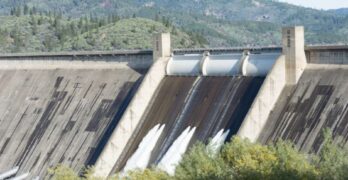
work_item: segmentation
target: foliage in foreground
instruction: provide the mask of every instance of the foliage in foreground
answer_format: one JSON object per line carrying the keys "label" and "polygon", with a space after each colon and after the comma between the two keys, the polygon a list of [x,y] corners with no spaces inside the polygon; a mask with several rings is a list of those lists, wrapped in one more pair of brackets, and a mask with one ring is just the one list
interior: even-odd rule
{"label": "foliage in foreground", "polygon": [[[170,176],[164,172],[155,168],[130,172],[125,176],[116,176],[110,179],[149,180],[160,180],[171,179],[186,180],[197,179],[201,180],[220,179],[315,179],[348,179],[348,153],[344,147],[333,142],[331,133],[327,130],[324,137],[324,143],[320,153],[318,155],[312,154],[304,154],[300,152],[289,142],[280,141],[273,145],[266,146],[249,142],[237,137],[232,138],[231,142],[225,144],[219,152],[214,152],[208,147],[200,143],[196,144],[183,158],[183,159],[176,169],[175,176]],[[90,180],[98,179],[91,176],[91,170],[87,171],[85,177],[79,177],[70,169],[63,166],[59,166],[50,172],[54,179],[59,180],[65,180],[69,179],[78,180]]]}

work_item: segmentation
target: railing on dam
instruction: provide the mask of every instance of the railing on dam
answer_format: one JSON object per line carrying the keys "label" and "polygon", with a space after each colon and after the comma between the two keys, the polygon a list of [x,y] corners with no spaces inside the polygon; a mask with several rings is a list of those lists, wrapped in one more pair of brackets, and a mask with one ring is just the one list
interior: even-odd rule
{"label": "railing on dam", "polygon": [[335,45],[336,46],[310,46],[306,48],[306,54],[307,62],[313,64],[348,64],[348,46],[343,45],[339,46]]}
{"label": "railing on dam", "polygon": [[262,53],[273,52],[279,52],[279,54],[282,50],[282,48],[277,46],[272,46],[268,47],[241,47],[221,48],[208,48],[188,49],[174,49],[174,55],[194,54],[203,54],[204,52],[208,52],[211,54],[229,54],[242,53],[245,51],[249,51],[252,53],[259,53],[264,52]]}

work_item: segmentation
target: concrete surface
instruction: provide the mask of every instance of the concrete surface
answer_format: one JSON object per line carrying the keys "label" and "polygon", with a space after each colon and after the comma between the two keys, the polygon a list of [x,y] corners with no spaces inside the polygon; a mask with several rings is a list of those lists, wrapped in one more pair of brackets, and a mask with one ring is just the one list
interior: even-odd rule
{"label": "concrete surface", "polygon": [[239,130],[237,135],[244,138],[248,138],[250,141],[255,142],[259,136],[263,129],[267,121],[268,116],[278,99],[282,91],[286,84],[285,73],[285,58],[282,54],[276,61],[272,69],[267,76],[261,87],[248,112]]}
{"label": "concrete surface", "polygon": [[307,62],[305,54],[304,45],[305,47],[304,32],[304,27],[300,26],[294,26],[296,27],[291,27],[283,28],[282,31],[282,43],[283,55],[285,56],[286,76],[286,83],[289,84],[296,84],[301,76],[306,66]]}
{"label": "concrete surface", "polygon": [[[29,172],[31,177],[38,176],[44,177],[48,169],[61,163],[70,166],[76,171],[94,159],[101,147],[99,142],[108,137],[108,128],[116,126],[124,108],[131,97],[132,88],[142,75],[130,68],[64,69],[5,69],[1,68],[0,74],[0,172],[7,170],[20,165],[20,173]],[[74,66],[73,61],[69,64]]]}

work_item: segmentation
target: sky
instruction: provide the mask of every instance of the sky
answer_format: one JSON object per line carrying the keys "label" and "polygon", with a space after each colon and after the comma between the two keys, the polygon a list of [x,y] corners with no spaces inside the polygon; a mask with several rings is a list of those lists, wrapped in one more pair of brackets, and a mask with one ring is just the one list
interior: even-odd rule
{"label": "sky", "polygon": [[308,7],[319,9],[326,9],[324,10],[330,9],[347,8],[348,8],[348,0],[280,0],[280,1],[303,6]]}

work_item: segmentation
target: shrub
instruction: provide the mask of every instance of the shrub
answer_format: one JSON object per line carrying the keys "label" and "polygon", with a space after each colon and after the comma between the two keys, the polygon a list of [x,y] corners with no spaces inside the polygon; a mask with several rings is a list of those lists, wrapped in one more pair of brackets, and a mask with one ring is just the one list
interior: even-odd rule
{"label": "shrub", "polygon": [[176,169],[176,172],[174,178],[182,180],[197,179],[203,180],[218,179],[231,179],[233,176],[233,170],[229,168],[222,158],[220,154],[214,155],[214,153],[210,151],[210,149],[200,143],[196,144],[190,151],[190,152],[183,156],[183,159]]}

